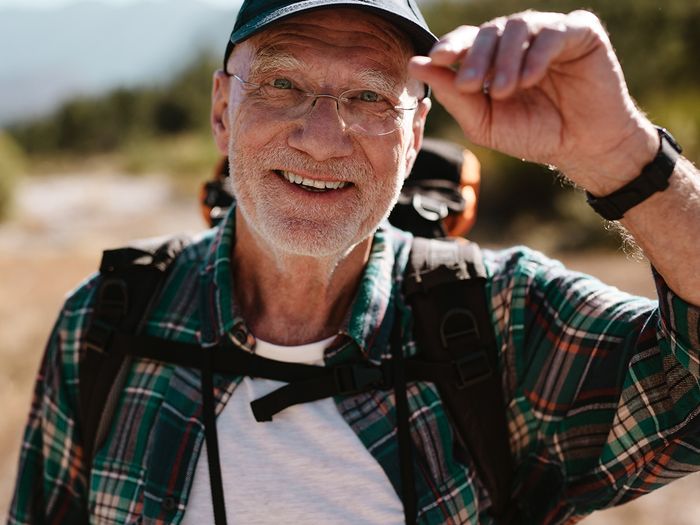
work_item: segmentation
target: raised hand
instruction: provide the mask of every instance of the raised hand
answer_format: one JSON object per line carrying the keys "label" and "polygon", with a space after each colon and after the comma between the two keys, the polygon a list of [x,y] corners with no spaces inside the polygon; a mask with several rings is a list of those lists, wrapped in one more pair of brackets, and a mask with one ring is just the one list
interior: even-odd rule
{"label": "raised hand", "polygon": [[636,176],[655,155],[659,140],[656,131],[635,105],[628,92],[620,66],[609,39],[600,21],[588,11],[577,11],[567,14],[528,11],[488,22],[480,27],[462,26],[444,36],[435,46],[428,57],[414,57],[408,67],[411,75],[431,85],[436,97],[453,116],[471,141],[516,157],[556,166],[575,182],[592,192],[601,195],[612,192]]}

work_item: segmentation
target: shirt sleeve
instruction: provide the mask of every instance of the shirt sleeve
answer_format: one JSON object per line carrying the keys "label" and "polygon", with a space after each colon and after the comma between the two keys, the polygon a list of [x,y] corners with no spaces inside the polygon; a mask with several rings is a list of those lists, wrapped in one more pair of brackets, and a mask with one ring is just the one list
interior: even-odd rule
{"label": "shirt sleeve", "polygon": [[77,413],[78,400],[77,389],[77,367],[82,327],[87,310],[86,301],[89,296],[89,287],[85,287],[67,301],[52,332],[46,347],[36,381],[34,393],[21,447],[16,485],[8,516],[8,524],[55,524],[87,522],[85,516],[86,477],[84,471]]}
{"label": "shirt sleeve", "polygon": [[517,488],[525,515],[534,523],[557,523],[633,499],[700,468],[700,392],[698,368],[700,311],[674,294],[656,273],[659,302],[635,297],[603,284],[590,276],[566,270],[561,264],[522,248],[501,255],[492,278],[492,299],[507,398],[511,444],[517,464]]}

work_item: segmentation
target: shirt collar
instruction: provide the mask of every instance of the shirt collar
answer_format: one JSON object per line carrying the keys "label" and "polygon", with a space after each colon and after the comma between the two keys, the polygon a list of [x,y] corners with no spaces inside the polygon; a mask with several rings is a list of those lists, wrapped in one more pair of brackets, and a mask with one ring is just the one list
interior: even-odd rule
{"label": "shirt collar", "polygon": [[395,313],[397,309],[403,277],[403,273],[408,261],[412,235],[394,228],[385,221],[375,233],[369,259],[365,268],[358,290],[347,317],[345,332],[358,346],[365,355],[376,361],[388,357],[388,343]]}

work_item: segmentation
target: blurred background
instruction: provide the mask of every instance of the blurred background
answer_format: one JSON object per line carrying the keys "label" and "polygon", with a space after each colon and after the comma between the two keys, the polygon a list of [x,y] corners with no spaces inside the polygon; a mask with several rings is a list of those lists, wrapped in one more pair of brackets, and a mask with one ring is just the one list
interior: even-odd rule
{"label": "blurred background", "polygon": [[[218,67],[239,3],[235,0],[93,0],[0,0],[0,397],[5,404],[4,423],[0,428],[0,518],[6,513],[15,473],[17,453],[35,374],[46,337],[65,293],[96,269],[102,249],[121,245],[130,239],[181,231],[196,231],[204,227],[196,201],[200,184],[211,176],[217,155],[210,136],[208,117],[211,72]],[[692,160],[700,159],[700,2],[696,0],[556,0],[426,0],[419,2],[435,34],[442,34],[460,23],[478,24],[495,16],[528,9],[567,11],[586,7],[599,15],[607,27],[622,63],[631,93],[653,121],[671,130]],[[548,169],[469,145],[439,104],[430,115],[427,134],[456,141],[475,151],[483,167],[478,222],[470,237],[488,246],[526,243],[632,293],[654,294],[647,262],[624,255],[619,238],[589,209],[581,192],[573,190]],[[700,477],[696,475],[631,504],[595,514],[582,522],[586,524],[687,525],[700,523]]]}

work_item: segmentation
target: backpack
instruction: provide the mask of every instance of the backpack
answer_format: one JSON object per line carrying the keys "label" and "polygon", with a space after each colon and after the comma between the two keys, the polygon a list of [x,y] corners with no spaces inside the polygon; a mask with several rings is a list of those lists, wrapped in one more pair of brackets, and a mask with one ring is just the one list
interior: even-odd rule
{"label": "backpack", "polygon": [[204,349],[196,345],[170,341],[142,334],[145,322],[174,261],[189,241],[179,236],[103,252],[94,312],[85,335],[79,375],[79,401],[86,470],[89,474],[93,458],[110,427],[112,417],[133,359],[140,357],[201,369],[203,416],[216,525],[226,523],[214,412],[213,373],[226,373],[280,380],[289,384],[251,403],[257,421],[268,421],[287,406],[338,395],[346,395],[379,388],[395,390],[401,477],[401,493],[406,523],[415,523],[417,511],[406,390],[408,381],[426,381],[435,383],[454,432],[455,456],[462,461],[468,449],[492,503],[490,514],[498,525],[517,523],[519,510],[511,495],[514,473],[493,329],[485,292],[486,274],[478,245],[459,239],[440,240],[415,237],[404,279],[403,293],[414,314],[414,336],[421,353],[405,359],[401,350],[401,323],[395,322],[391,337],[392,357],[378,366],[363,362],[328,367],[274,362],[233,347]]}

